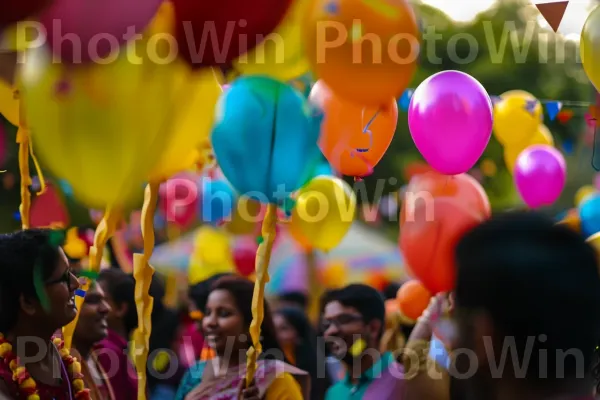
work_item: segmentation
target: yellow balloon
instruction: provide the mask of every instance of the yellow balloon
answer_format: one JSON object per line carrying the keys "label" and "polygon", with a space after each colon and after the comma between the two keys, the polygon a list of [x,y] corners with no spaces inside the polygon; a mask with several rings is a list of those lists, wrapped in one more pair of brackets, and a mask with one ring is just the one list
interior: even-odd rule
{"label": "yellow balloon", "polygon": [[191,285],[207,279],[216,274],[234,272],[235,268],[231,252],[229,237],[222,232],[208,226],[202,226],[199,230],[195,240],[195,246],[191,256],[188,274],[188,279]]}
{"label": "yellow balloon", "polygon": [[306,186],[299,190],[290,223],[290,229],[295,230],[312,248],[329,251],[338,245],[347,233],[353,222],[356,211],[356,197],[350,186],[341,179],[327,176],[319,176],[310,181]]}
{"label": "yellow balloon", "polygon": [[234,209],[230,220],[224,227],[226,231],[234,235],[246,235],[256,232],[260,217],[262,207],[260,203],[246,196],[241,196],[238,201]]}
{"label": "yellow balloon", "polygon": [[5,82],[0,79],[0,112],[12,125],[19,126],[20,120],[20,95],[18,89],[12,87]]}
{"label": "yellow balloon", "polygon": [[285,82],[301,76],[309,71],[309,66],[303,46],[301,23],[303,18],[306,13],[311,0],[296,0],[290,11],[274,32],[265,38],[263,42],[254,49],[235,60],[233,64],[235,71],[243,75],[265,75]]}
{"label": "yellow balloon", "polygon": [[46,47],[31,49],[21,71],[23,105],[26,110],[27,122],[32,131],[35,150],[47,168],[56,176],[69,182],[77,199],[90,208],[104,208],[110,205],[129,207],[141,198],[143,185],[168,144],[170,129],[175,123],[178,110],[187,106],[183,97],[188,83],[180,77],[188,68],[181,62],[165,63],[152,57],[156,54],[166,54],[161,51],[152,52],[152,37],[169,32],[166,21],[172,19],[172,5],[166,1],[146,33],[140,40],[130,42],[113,55],[113,61],[66,68],[62,65],[53,63],[51,54]]}
{"label": "yellow balloon", "polygon": [[514,169],[517,159],[520,153],[528,147],[534,145],[545,145],[554,146],[554,140],[551,133],[548,128],[544,125],[540,125],[537,132],[530,140],[523,143],[512,145],[506,146],[504,149],[504,159],[508,170],[512,173]]}
{"label": "yellow balloon", "polygon": [[[500,96],[501,100],[494,106],[494,132],[495,136],[500,143],[507,146],[525,142],[532,138],[541,123],[543,116],[541,103],[532,95],[526,92],[517,90],[507,92]],[[532,111],[528,109],[528,102],[536,102],[535,106]]]}
{"label": "yellow balloon", "polygon": [[580,53],[584,69],[588,77],[598,91],[600,91],[600,7],[596,7],[589,15],[585,23],[581,34],[580,49]]}
{"label": "yellow balloon", "polygon": [[596,189],[591,185],[586,185],[577,190],[577,191],[574,198],[575,206],[578,206],[585,202],[585,201],[589,196],[594,194],[595,192],[596,194]]}
{"label": "yellow balloon", "polygon": [[179,172],[189,169],[201,159],[202,153],[201,146],[208,141],[214,119],[214,110],[219,98],[222,93],[222,89],[219,83],[220,77],[214,69],[210,68],[193,73],[186,71],[176,76],[177,80],[173,86],[184,89],[178,103],[180,108],[174,118],[174,123],[168,134],[168,142],[162,156],[150,175],[150,180],[159,181],[166,179]]}
{"label": "yellow balloon", "polygon": [[331,289],[335,289],[343,287],[346,283],[348,274],[347,268],[345,264],[340,262],[335,262],[337,263],[332,263],[326,266],[321,275],[322,284]]}

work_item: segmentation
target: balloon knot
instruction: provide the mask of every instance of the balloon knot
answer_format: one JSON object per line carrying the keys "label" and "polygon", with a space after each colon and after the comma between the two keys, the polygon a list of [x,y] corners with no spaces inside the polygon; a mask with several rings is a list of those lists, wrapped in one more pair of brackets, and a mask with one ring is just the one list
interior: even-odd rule
{"label": "balloon knot", "polygon": [[357,182],[362,182],[363,180],[363,178],[361,177],[354,177],[354,181]]}

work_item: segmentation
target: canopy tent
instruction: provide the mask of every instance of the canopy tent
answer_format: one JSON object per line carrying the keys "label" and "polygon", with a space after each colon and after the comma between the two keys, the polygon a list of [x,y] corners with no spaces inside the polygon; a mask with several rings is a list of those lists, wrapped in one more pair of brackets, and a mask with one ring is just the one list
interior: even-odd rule
{"label": "canopy tent", "polygon": [[[345,280],[347,283],[364,281],[369,274],[381,273],[391,280],[399,281],[405,276],[403,260],[396,244],[373,230],[359,223],[355,223],[350,230],[340,245],[328,254],[317,252],[315,259],[316,264],[321,271],[331,264],[344,264],[348,275]],[[266,294],[271,295],[293,290],[307,291],[309,286],[307,262],[305,254],[284,229],[281,229],[274,247],[269,270],[271,276],[271,280],[266,289]],[[150,263],[159,270],[187,273],[190,261],[190,257],[194,250],[196,236],[199,231],[195,230],[175,240],[156,247]],[[236,236],[231,236],[232,248],[236,240]]]}

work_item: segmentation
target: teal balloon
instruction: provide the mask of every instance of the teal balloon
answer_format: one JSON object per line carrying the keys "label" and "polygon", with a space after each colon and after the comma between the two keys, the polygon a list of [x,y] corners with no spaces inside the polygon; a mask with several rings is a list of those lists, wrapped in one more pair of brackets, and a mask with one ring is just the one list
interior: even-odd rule
{"label": "teal balloon", "polygon": [[239,194],[245,194],[253,197],[264,203],[282,204],[290,193],[298,189],[313,177],[314,167],[321,154],[317,144],[323,116],[311,107],[307,100],[295,89],[281,82],[265,77],[250,76],[237,79],[223,95],[217,106],[216,119],[211,138],[215,156],[224,175]]}
{"label": "teal balloon", "polygon": [[595,195],[580,205],[579,210],[580,219],[581,223],[581,229],[583,234],[588,237],[596,233],[600,232],[600,196]]}

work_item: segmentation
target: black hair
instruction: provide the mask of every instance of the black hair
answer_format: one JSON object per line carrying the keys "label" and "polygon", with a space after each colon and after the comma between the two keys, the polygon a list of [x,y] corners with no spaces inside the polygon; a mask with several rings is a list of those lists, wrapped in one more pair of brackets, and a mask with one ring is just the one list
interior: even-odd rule
{"label": "black hair", "polygon": [[[235,300],[238,309],[242,316],[245,328],[249,328],[252,321],[252,301],[254,293],[254,283],[247,279],[239,276],[225,276],[214,282],[210,292],[217,290],[225,290],[232,294]],[[261,342],[263,349],[262,357],[266,358],[276,358],[287,362],[287,361],[277,339],[276,332],[270,308],[265,299],[263,302],[264,318],[261,327]],[[276,356],[281,354],[281,358]]]}
{"label": "black hair", "polygon": [[223,277],[234,275],[229,273],[223,273],[214,275],[209,278],[194,285],[189,288],[188,292],[188,296],[194,303],[197,309],[202,311],[205,309],[207,300],[213,284],[219,279]]}
{"label": "black hair", "polygon": [[318,373],[319,369],[319,363],[325,363],[325,355],[319,347],[317,343],[317,333],[303,311],[295,308],[283,308],[274,312],[283,316],[288,323],[292,326],[301,342],[295,348],[296,366],[300,369],[306,371],[310,375],[311,381],[311,388],[310,399],[321,399],[325,398],[325,394],[332,382],[328,374],[324,376],[319,377]]}
{"label": "black hair", "polygon": [[329,303],[336,301],[347,307],[355,308],[361,315],[366,324],[376,319],[381,322],[381,329],[378,336],[381,336],[385,327],[385,305],[383,297],[379,291],[367,285],[361,284],[352,284],[343,288],[329,291],[324,295],[321,303],[323,308]]}
{"label": "black hair", "polygon": [[117,268],[109,268],[101,271],[98,278],[98,282],[106,284],[107,291],[115,304],[119,306],[123,305],[127,305],[127,310],[123,318],[123,322],[125,327],[126,333],[128,337],[137,326],[138,322],[137,312],[135,300],[135,280],[132,276]]}
{"label": "black hair", "polygon": [[385,300],[396,299],[398,290],[400,289],[401,285],[397,283],[389,283],[384,289],[382,294],[383,294]]}
{"label": "black hair", "polygon": [[308,296],[304,293],[296,291],[287,292],[280,295],[278,300],[296,304],[303,309],[307,308],[308,302]]}
{"label": "black hair", "polygon": [[[458,316],[468,315],[469,311],[485,312],[492,321],[494,329],[500,338],[509,337],[514,338],[518,353],[523,354],[530,344],[530,338],[535,338],[532,354],[537,357],[539,350],[546,350],[548,378],[539,382],[547,382],[564,370],[564,378],[584,378],[576,375],[582,372],[589,373],[600,334],[600,280],[596,253],[580,234],[562,225],[556,225],[552,219],[536,212],[521,211],[500,214],[474,228],[461,239],[456,249],[456,259],[458,268],[456,290],[456,311]],[[538,360],[529,363],[526,376],[534,383],[540,376]],[[577,365],[577,357],[560,355],[556,353],[575,351],[583,355],[584,366]],[[569,324],[561,323],[560,318],[568,318]],[[545,341],[536,340],[545,335]]]}
{"label": "black hair", "polygon": [[34,281],[36,265],[39,265],[42,280],[47,280],[53,273],[60,258],[59,247],[64,240],[64,233],[58,244],[53,243],[52,235],[61,233],[46,229],[31,229],[12,233],[0,235],[0,284],[0,331],[5,333],[13,329],[18,319],[20,307],[20,295],[39,300],[35,287]]}

